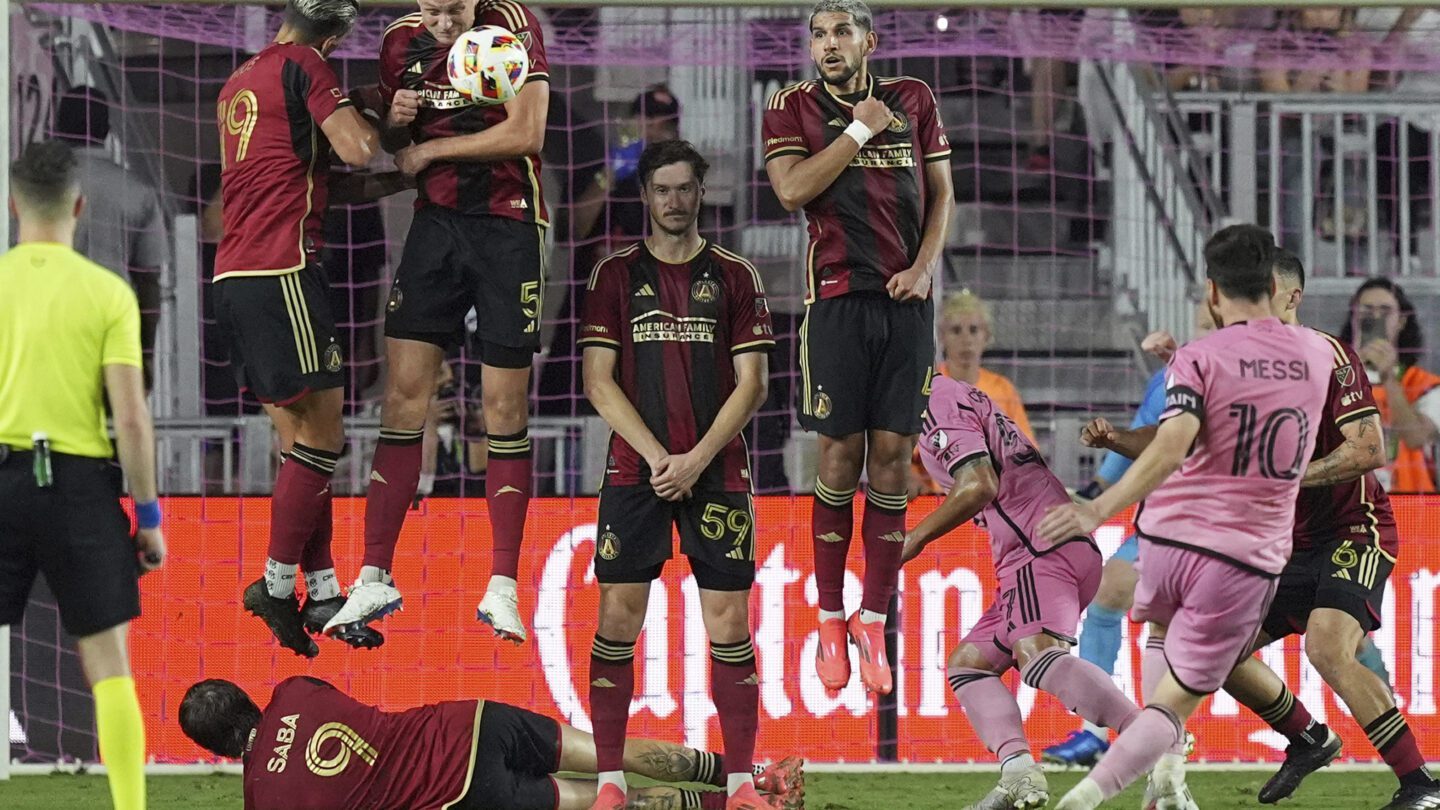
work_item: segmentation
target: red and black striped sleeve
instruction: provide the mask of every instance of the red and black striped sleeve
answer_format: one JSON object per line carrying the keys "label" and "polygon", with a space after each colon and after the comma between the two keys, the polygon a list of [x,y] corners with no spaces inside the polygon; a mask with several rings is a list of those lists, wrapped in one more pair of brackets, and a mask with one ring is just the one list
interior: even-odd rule
{"label": "red and black striped sleeve", "polygon": [[726,269],[727,289],[727,310],[726,315],[731,344],[729,348],[731,355],[757,351],[767,352],[772,350],[776,343],[773,333],[772,319],[761,276],[754,266],[739,255],[714,246],[713,250]]}
{"label": "red and black striped sleeve", "polygon": [[764,146],[764,162],[768,161],[787,154],[808,157],[811,153],[805,138],[801,109],[805,96],[804,83],[781,89],[772,96],[763,115],[762,124],[762,139]]}
{"label": "red and black striped sleeve", "polygon": [[593,346],[612,349],[618,352],[623,344],[623,333],[626,316],[626,265],[622,258],[626,251],[603,259],[593,270],[587,287],[577,346],[582,349]]}

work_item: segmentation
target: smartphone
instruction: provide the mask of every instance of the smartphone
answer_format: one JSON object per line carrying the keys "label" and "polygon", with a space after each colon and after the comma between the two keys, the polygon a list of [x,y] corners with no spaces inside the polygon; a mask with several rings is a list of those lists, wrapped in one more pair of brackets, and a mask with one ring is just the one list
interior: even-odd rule
{"label": "smartphone", "polygon": [[1387,338],[1384,318],[1373,316],[1361,318],[1359,325],[1359,345],[1363,346],[1378,338],[1383,339]]}
{"label": "smartphone", "polygon": [[[1357,347],[1367,346],[1373,339],[1387,339],[1384,319],[1376,316],[1368,316],[1361,319],[1359,323],[1358,340]],[[1375,370],[1371,368],[1372,376]],[[1378,380],[1372,379],[1372,384]],[[1365,366],[1370,367],[1368,361]]]}

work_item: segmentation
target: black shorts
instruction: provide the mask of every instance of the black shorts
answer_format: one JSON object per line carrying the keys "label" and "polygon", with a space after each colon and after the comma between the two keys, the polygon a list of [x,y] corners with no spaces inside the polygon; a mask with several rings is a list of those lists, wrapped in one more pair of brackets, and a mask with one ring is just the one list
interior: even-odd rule
{"label": "black shorts", "polygon": [[704,590],[739,591],[751,588],[755,575],[755,541],[753,500],[748,492],[696,492],[691,498],[676,502],[663,500],[647,485],[603,487],[599,496],[595,565],[596,579],[602,583],[639,583],[655,581],[672,555],[672,526],[679,529],[681,551],[689,557],[697,585]]}
{"label": "black shorts", "polygon": [[486,701],[480,715],[480,729],[476,744],[475,763],[469,790],[453,807],[457,810],[551,810],[558,806],[556,785],[551,776],[559,769],[561,736],[560,724],[553,719],[503,703]]}
{"label": "black shorts", "polygon": [[298,272],[277,276],[240,276],[214,281],[215,316],[229,349],[230,361],[239,387],[263,402],[278,405],[289,405],[311,392],[343,387],[345,383],[343,357],[329,301],[329,284],[322,266],[312,263]]}
{"label": "black shorts", "polygon": [[528,368],[539,344],[544,276],[544,227],[502,217],[465,215],[444,207],[428,205],[416,210],[386,307],[385,336],[426,342],[448,348],[461,342],[467,313],[473,306],[477,313],[483,363],[504,368]]}
{"label": "black shorts", "polygon": [[120,505],[122,477],[119,467],[106,460],[52,453],[53,485],[42,489],[35,484],[32,452],[10,452],[0,469],[0,583],[0,625],[19,625],[37,572],[43,574],[55,598],[65,631],[76,638],[94,635],[140,616],[139,562],[128,519]]}
{"label": "black shorts", "polygon": [[932,301],[898,303],[881,294],[854,293],[810,304],[800,330],[801,383],[797,397],[800,424],[805,430],[836,438],[875,429],[906,435],[919,434],[934,360],[934,321]]}
{"label": "black shorts", "polygon": [[1355,618],[1365,632],[1380,628],[1385,585],[1394,567],[1394,561],[1375,545],[1356,544],[1349,540],[1334,540],[1324,544],[1296,550],[1280,576],[1276,593],[1263,625],[1263,631],[1273,639],[1304,632],[1311,612],[1317,608],[1329,608],[1341,611]]}

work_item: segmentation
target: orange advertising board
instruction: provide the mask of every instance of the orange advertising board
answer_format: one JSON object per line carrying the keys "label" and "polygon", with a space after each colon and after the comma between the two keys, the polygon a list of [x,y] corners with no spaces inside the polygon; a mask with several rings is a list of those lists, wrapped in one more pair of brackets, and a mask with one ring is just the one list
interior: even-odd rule
{"label": "orange advertising board", "polygon": [[[261,623],[241,611],[240,590],[262,572],[268,533],[269,499],[172,498],[165,502],[170,563],[143,580],[144,615],[133,628],[133,655],[153,758],[171,763],[205,758],[180,732],[175,718],[184,689],[202,677],[237,680],[263,704],[275,682],[302,673],[328,679],[358,698],[390,709],[449,699],[481,697],[518,704],[588,729],[586,676],[598,600],[591,564],[595,537],[594,499],[538,499],[532,502],[522,566],[521,602],[533,636],[522,648],[500,643],[473,615],[490,572],[488,525],[484,500],[429,500],[406,520],[394,574],[405,595],[405,609],[382,622],[388,642],[376,651],[353,651],[334,641],[322,641],[320,658],[308,662],[275,645]],[[758,574],[751,605],[762,681],[760,758],[797,754],[816,761],[871,762],[877,750],[875,712],[857,679],[837,699],[828,698],[814,673],[816,593],[809,536],[810,498],[756,498]],[[981,530],[969,525],[935,544],[902,572],[902,642],[897,674],[899,758],[915,762],[991,761],[951,695],[944,674],[944,657],[987,605],[995,583],[986,538]],[[652,594],[647,630],[640,640],[631,732],[713,749],[720,748],[719,726],[708,693],[708,650],[693,580],[682,557],[670,564]],[[1440,724],[1436,700],[1436,597],[1440,582],[1440,497],[1395,499],[1404,546],[1385,602],[1385,626],[1375,635],[1392,672],[1395,691],[1430,759],[1440,757]],[[1207,702],[1191,726],[1198,738],[1197,758],[1214,761],[1279,759],[1284,741],[1223,695]],[[1302,658],[1295,639],[1264,654],[1315,713],[1356,744],[1346,754],[1371,758],[1362,733]],[[1019,697],[1032,743],[1046,745],[1076,727],[1078,721],[1051,697],[1019,685]],[[336,501],[335,555],[342,577],[354,577],[363,549],[363,500]],[[1139,627],[1129,626],[1116,678],[1132,696],[1139,687]],[[1101,529],[1097,538],[1107,553],[1121,542],[1129,526],[1117,520]],[[856,536],[846,605],[858,605],[861,548]],[[909,508],[912,526],[934,506],[934,499],[922,499]]]}

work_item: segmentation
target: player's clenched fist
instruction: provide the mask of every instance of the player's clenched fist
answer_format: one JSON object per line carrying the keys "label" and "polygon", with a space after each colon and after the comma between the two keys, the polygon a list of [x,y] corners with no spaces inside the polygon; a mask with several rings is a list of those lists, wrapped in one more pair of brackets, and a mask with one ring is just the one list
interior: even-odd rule
{"label": "player's clenched fist", "polygon": [[406,126],[413,122],[417,115],[420,107],[420,97],[417,91],[405,89],[397,90],[386,117],[386,124],[388,128],[396,128]]}
{"label": "player's clenched fist", "polygon": [[1114,427],[1106,418],[1095,418],[1082,429],[1080,438],[1083,445],[1094,448],[1109,449],[1118,437]]}
{"label": "player's clenched fist", "polygon": [[1141,349],[1164,362],[1168,362],[1178,349],[1177,341],[1168,331],[1160,330],[1147,335],[1141,343]]}
{"label": "player's clenched fist", "polygon": [[885,103],[874,97],[870,97],[859,102],[854,109],[854,119],[866,125],[874,135],[885,130],[889,125],[893,117],[893,113]]}

